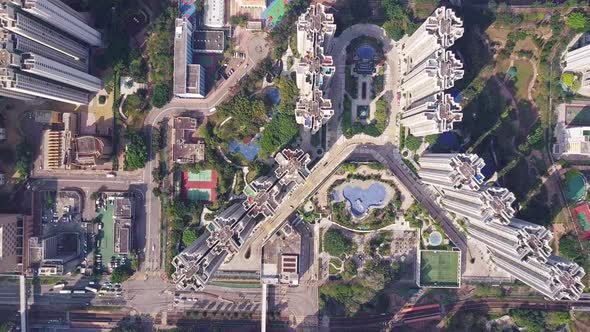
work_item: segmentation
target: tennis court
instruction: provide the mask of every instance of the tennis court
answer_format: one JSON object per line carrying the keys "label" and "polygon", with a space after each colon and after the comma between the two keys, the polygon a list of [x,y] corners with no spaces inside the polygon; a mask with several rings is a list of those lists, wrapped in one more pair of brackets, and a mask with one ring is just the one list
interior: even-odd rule
{"label": "tennis court", "polygon": [[460,261],[460,252],[454,251],[422,250],[420,253],[420,286],[429,287],[459,287],[460,276],[458,268]]}
{"label": "tennis court", "polygon": [[590,218],[590,210],[587,203],[585,202],[578,205],[572,209],[573,214],[575,215],[576,219],[580,225],[580,226],[583,231],[582,237],[586,240],[590,239],[590,226],[589,222]]}
{"label": "tennis court", "polygon": [[215,202],[216,196],[217,175],[214,170],[201,170],[203,171],[195,172],[187,171],[183,173],[183,191],[187,199],[193,201],[200,201]]}
{"label": "tennis court", "polygon": [[266,25],[271,27],[271,28],[275,26],[281,21],[285,14],[287,9],[287,5],[289,4],[290,0],[276,0],[271,3],[263,13],[262,18],[266,21]]}
{"label": "tennis court", "polygon": [[586,105],[566,105],[565,110],[566,114],[565,121],[566,125],[570,126],[590,126],[590,106]]}

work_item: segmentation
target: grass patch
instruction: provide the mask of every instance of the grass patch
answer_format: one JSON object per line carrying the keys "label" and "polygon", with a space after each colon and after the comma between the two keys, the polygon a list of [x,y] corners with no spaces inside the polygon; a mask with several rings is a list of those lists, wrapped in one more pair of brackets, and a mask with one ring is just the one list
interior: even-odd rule
{"label": "grass patch", "polygon": [[455,251],[421,251],[420,264],[420,284],[423,286],[446,286],[453,287],[458,286],[459,282],[458,268],[459,260],[459,253]]}
{"label": "grass patch", "polygon": [[518,99],[528,99],[528,87],[530,82],[533,77],[533,69],[529,61],[523,60],[515,60],[514,65],[517,70],[517,75],[515,79],[515,86]]}

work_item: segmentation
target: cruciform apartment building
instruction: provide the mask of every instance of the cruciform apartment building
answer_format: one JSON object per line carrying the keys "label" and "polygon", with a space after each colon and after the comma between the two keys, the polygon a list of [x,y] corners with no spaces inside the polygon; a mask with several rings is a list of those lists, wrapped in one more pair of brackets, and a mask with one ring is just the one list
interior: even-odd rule
{"label": "cruciform apartment building", "polygon": [[516,198],[507,188],[484,186],[481,170],[486,165],[481,158],[473,154],[426,154],[421,161],[422,167],[418,172],[423,181],[437,189],[441,194],[440,202],[444,208],[467,221],[467,231],[469,236],[485,245],[496,266],[531,287],[551,300],[578,300],[585,287],[581,281],[585,274],[584,269],[577,264],[553,255],[550,244],[552,233],[544,227],[514,217],[516,212],[512,205]]}

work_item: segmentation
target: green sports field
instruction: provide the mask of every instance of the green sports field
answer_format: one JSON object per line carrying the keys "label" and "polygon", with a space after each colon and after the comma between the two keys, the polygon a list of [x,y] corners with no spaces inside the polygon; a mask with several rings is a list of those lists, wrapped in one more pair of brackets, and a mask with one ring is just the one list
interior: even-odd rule
{"label": "green sports field", "polygon": [[194,202],[201,201],[210,201],[211,199],[211,190],[209,189],[194,189],[192,188],[187,190],[187,195],[189,200]]}
{"label": "green sports field", "polygon": [[188,175],[188,180],[192,182],[207,182],[211,181],[212,175],[212,171],[210,170],[204,170],[197,173],[189,172]]}
{"label": "green sports field", "polygon": [[420,266],[420,285],[430,287],[459,287],[459,274],[458,269],[460,262],[460,253],[457,251],[451,251],[426,250],[421,251]]}
{"label": "green sports field", "polygon": [[289,0],[275,0],[269,5],[262,15],[264,20],[266,20],[267,24],[272,27],[276,26],[282,19],[286,12]]}

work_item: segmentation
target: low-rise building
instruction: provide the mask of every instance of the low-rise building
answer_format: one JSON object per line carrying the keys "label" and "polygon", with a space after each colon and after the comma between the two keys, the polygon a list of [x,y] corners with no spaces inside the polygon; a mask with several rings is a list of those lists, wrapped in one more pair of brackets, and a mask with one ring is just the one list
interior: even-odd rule
{"label": "low-rise building", "polygon": [[197,136],[198,120],[190,117],[175,117],[174,120],[173,134],[172,132],[173,147],[172,156],[174,162],[182,164],[187,163],[197,163],[203,161],[205,158],[205,141]]}
{"label": "low-rise building", "polygon": [[112,152],[112,145],[109,139],[104,137],[88,136],[81,136],[74,138],[72,147],[73,149],[72,158],[72,164],[78,166],[94,166],[110,159]]}
{"label": "low-rise building", "polygon": [[225,0],[204,0],[204,9],[203,22],[204,26],[211,28],[221,28],[225,26]]}
{"label": "low-rise building", "polygon": [[197,30],[193,32],[193,44],[194,52],[199,53],[214,53],[223,54],[225,47],[225,38],[224,31],[214,30]]}
{"label": "low-rise building", "polygon": [[25,245],[27,240],[27,229],[26,224],[31,222],[29,217],[17,214],[0,214],[0,273],[22,273],[27,268],[25,250]]}

